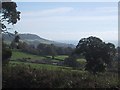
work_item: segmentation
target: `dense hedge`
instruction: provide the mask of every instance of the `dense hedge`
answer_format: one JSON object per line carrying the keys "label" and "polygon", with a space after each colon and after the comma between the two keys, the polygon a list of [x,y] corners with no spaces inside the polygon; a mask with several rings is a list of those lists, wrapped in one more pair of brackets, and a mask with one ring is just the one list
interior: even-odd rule
{"label": "dense hedge", "polygon": [[104,88],[115,88],[119,87],[118,81],[117,74],[111,73],[98,74],[95,78],[95,76],[90,74],[87,72],[82,72],[80,71],[60,69],[61,70],[48,70],[43,68],[41,69],[35,69],[28,65],[17,65],[13,66],[14,65],[10,66],[4,66],[3,69],[3,88],[93,88],[97,87]]}

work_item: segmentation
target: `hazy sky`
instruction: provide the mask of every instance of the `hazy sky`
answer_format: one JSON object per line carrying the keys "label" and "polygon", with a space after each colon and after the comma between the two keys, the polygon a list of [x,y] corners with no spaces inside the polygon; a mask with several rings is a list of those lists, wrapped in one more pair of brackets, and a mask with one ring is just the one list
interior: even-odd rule
{"label": "hazy sky", "polygon": [[20,12],[21,10],[21,19],[14,27],[14,29],[21,33],[33,33],[38,35],[44,38],[52,40],[79,40],[82,38],[90,36],[95,36],[100,38],[104,40],[117,40],[118,36],[118,3],[116,2],[92,2],[17,2],[17,8]]}
{"label": "hazy sky", "polygon": [[28,0],[30,1],[26,0],[13,0],[11,1],[22,2],[119,2],[119,0]]}

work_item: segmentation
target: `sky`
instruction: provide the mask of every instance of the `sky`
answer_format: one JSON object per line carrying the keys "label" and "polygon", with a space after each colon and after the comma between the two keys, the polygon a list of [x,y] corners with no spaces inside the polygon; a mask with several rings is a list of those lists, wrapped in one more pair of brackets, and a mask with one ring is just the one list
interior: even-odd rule
{"label": "sky", "polygon": [[54,41],[61,40],[79,40],[82,38],[86,38],[90,36],[95,36],[100,38],[103,40],[117,40],[118,38],[118,3],[116,2],[17,2],[17,11],[18,9],[21,13],[21,20],[12,28],[20,33],[31,33],[39,35],[41,37],[51,40],[56,40]]}
{"label": "sky", "polygon": [[[119,0],[29,0],[29,2],[119,2]],[[28,0],[13,0],[11,1],[22,2],[28,2]]]}

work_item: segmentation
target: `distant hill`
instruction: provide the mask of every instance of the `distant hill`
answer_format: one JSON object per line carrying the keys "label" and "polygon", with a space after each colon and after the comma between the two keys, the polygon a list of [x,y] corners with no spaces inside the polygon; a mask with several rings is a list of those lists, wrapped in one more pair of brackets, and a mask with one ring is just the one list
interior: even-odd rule
{"label": "distant hill", "polygon": [[[49,40],[42,38],[35,34],[19,34],[20,38],[20,40],[25,42],[29,44],[35,45],[36,46],[41,43],[48,44],[54,44],[55,46],[62,47],[70,47],[75,48],[75,45],[71,44],[68,44],[54,41]],[[2,36],[3,38],[6,43],[10,43],[12,40],[13,42],[14,36],[15,38],[14,34],[2,34]]]}

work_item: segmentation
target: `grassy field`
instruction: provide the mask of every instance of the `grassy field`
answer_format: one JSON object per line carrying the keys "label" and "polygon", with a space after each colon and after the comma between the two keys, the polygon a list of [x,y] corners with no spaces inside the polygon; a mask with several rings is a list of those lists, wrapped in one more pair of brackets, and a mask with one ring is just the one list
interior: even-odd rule
{"label": "grassy field", "polygon": [[[39,61],[49,60],[47,61],[51,60],[49,61],[53,63],[55,62],[59,62],[64,61],[64,59],[68,57],[67,55],[59,55],[55,56],[55,59],[52,59],[52,56],[42,56],[30,54],[23,52],[22,52],[18,50],[13,50],[12,53],[12,55],[10,63],[13,64],[22,64],[20,63],[24,64],[28,65],[28,64],[34,68],[42,68],[55,69],[55,68],[58,69],[59,67],[59,69],[63,68],[67,69],[69,67],[63,66],[52,65],[54,64],[50,65],[52,64],[44,64],[37,62],[36,61],[36,60]],[[76,60],[80,63],[81,67],[78,69],[83,70],[84,67],[86,63],[86,60],[84,59],[78,59]],[[25,58],[31,58],[27,61],[21,62],[22,59],[24,59]],[[34,61],[34,63],[31,63],[31,61]],[[19,60],[20,58],[21,60]]]}
{"label": "grassy field", "polygon": [[10,65],[12,66],[21,65],[26,65],[36,69],[42,69],[53,70],[57,70],[62,69],[71,70],[73,68],[69,67],[61,66],[52,65],[44,64],[30,63],[27,62],[23,63],[25,62],[14,61],[10,61]]}
{"label": "grassy field", "polygon": [[[26,62],[22,62],[17,59],[30,58],[30,60],[44,60],[45,59],[50,60],[54,62],[56,62],[65,61],[63,60],[69,56],[65,55],[61,55],[55,56],[55,59],[50,59],[53,57],[49,56],[40,56],[26,53],[15,50],[12,51],[12,55],[11,59],[10,64],[14,66],[15,65],[21,64],[22,65],[23,64],[28,65],[34,68],[38,69],[42,68],[49,69],[53,70],[52,69],[54,70],[59,69],[64,69],[69,70],[67,69],[71,70],[70,69],[72,70],[74,68],[64,66],[60,66],[47,64],[42,64],[38,63],[34,62],[36,63]],[[84,64],[86,62],[85,59],[79,59],[77,60],[80,64]]]}
{"label": "grassy field", "polygon": [[[47,59],[51,59],[53,57],[49,56],[42,56],[30,54],[18,51],[13,50],[12,53],[11,61],[12,60],[21,59],[26,58],[30,58],[32,60],[38,60]],[[56,58],[53,60],[62,61],[69,56],[65,55],[59,55],[54,57]]]}
{"label": "grassy field", "polygon": [[[41,64],[36,63],[22,62],[17,59],[30,58],[30,60],[42,60],[46,59],[51,60],[52,57],[50,56],[40,56],[26,53],[15,50],[13,50],[12,53],[11,62],[10,60],[10,65],[15,66],[19,64],[20,65],[24,65],[22,64],[27,65],[28,65],[33,68],[38,69],[44,68],[47,69],[53,70],[64,69],[68,69],[66,70],[71,69],[71,67],[59,66],[55,65]],[[59,56],[61,55],[57,56],[56,55],[55,59],[52,59],[52,61],[56,61],[57,62],[62,61],[67,57],[69,56],[63,55]]]}
{"label": "grassy field", "polygon": [[35,55],[34,55],[22,52],[18,51],[12,51],[12,55],[11,60],[21,59],[25,58],[29,58],[33,59],[37,60],[35,59],[40,60],[46,58],[41,56]]}
{"label": "grassy field", "polygon": [[84,59],[77,59],[77,61],[81,64],[86,64],[86,60]]}

